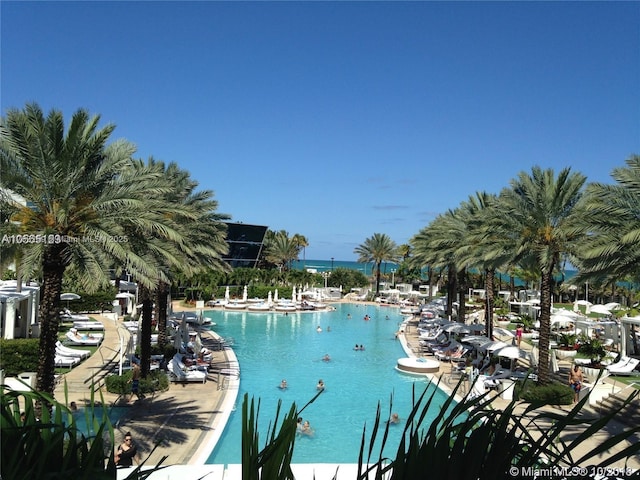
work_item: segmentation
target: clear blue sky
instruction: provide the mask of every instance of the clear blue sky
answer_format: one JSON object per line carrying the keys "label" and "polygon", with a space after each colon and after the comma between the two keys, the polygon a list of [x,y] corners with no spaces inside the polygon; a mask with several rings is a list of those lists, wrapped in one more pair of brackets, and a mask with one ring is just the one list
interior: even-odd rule
{"label": "clear blue sky", "polygon": [[305,235],[310,243],[305,256],[312,259],[356,260],[352,250],[375,232],[386,233],[398,243],[405,243],[439,214],[456,207],[477,191],[499,192],[520,172],[536,165],[557,170],[569,166],[594,181],[612,183],[610,173],[631,154],[640,152],[640,2],[305,2],[135,2],[2,2],[1,7],[1,112],[35,100],[46,111],[57,107],[68,117],[81,106],[118,126],[114,136],[135,142],[139,157],[175,161],[199,181],[201,188],[213,190],[221,212],[230,214],[235,222],[254,223]]}

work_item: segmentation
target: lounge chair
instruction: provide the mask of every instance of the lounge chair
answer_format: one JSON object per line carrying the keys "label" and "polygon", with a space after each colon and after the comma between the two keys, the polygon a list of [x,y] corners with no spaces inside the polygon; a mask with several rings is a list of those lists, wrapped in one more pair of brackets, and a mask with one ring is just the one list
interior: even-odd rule
{"label": "lounge chair", "polygon": [[60,318],[63,320],[70,321],[89,321],[91,320],[88,316],[84,315],[73,314],[70,310],[66,309],[64,309],[64,311],[60,314]]}
{"label": "lounge chair", "polygon": [[172,359],[168,367],[169,371],[172,375],[172,380],[176,382],[194,382],[205,383],[207,376],[206,372],[198,370],[192,370],[183,363],[181,359],[181,354],[176,354]]}
{"label": "lounge chair", "polygon": [[77,320],[73,322],[73,328],[80,330],[104,330],[104,326],[101,322],[95,321],[77,321]]}
{"label": "lounge chair", "polygon": [[640,360],[638,359],[627,357],[623,357],[620,361],[606,367],[607,371],[612,375],[624,376],[633,374],[635,369],[640,365]]}
{"label": "lounge chair", "polygon": [[57,355],[64,357],[75,357],[83,359],[90,356],[90,351],[81,349],[75,349],[64,346],[59,340],[56,344],[56,351]]}
{"label": "lounge chair", "polygon": [[55,366],[58,367],[66,367],[70,368],[80,363],[81,359],[78,357],[70,357],[60,356],[56,353],[55,362]]}
{"label": "lounge chair", "polygon": [[103,334],[79,334],[76,329],[71,329],[66,333],[66,337],[73,343],[77,345],[98,346],[102,342],[103,338]]}

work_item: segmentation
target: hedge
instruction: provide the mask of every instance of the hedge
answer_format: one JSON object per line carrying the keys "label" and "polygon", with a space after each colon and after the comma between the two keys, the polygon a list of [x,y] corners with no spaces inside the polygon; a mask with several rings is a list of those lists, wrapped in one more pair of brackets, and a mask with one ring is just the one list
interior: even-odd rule
{"label": "hedge", "polygon": [[39,338],[29,338],[27,339],[0,339],[0,369],[3,369],[5,376],[16,376],[23,372],[33,372],[37,371],[39,355]]}

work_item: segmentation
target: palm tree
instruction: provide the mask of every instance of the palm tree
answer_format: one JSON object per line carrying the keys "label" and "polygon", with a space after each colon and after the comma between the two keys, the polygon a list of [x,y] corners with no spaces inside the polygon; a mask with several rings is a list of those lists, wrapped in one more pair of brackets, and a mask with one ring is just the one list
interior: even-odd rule
{"label": "palm tree", "polygon": [[222,271],[229,271],[229,267],[222,259],[228,248],[225,240],[226,226],[223,221],[229,216],[216,213],[217,202],[212,199],[212,192],[206,191],[196,192],[197,182],[190,179],[188,172],[180,170],[176,164],[172,163],[165,168],[164,163],[151,159],[146,163],[136,160],[131,171],[132,176],[137,176],[138,172],[150,170],[158,173],[159,181],[153,189],[147,189],[146,195],[152,211],[157,215],[158,225],[161,221],[164,228],[149,230],[137,228],[131,224],[133,251],[147,262],[156,266],[157,277],[138,276],[139,271],[132,270],[138,279],[142,294],[141,363],[142,376],[149,372],[151,347],[151,320],[153,300],[152,292],[156,290],[158,325],[161,337],[165,335],[167,302],[166,289],[171,280],[169,273],[172,268],[178,268],[188,278],[207,269]]}
{"label": "palm tree", "polygon": [[[0,127],[0,188],[13,192],[26,200],[27,205],[20,205],[11,220],[20,224],[22,231],[38,235],[36,242],[23,245],[21,266],[27,277],[39,272],[42,282],[40,313],[41,328],[39,365],[37,371],[37,390],[52,394],[55,386],[55,348],[59,325],[60,297],[64,272],[72,263],[76,266],[84,291],[92,291],[109,281],[106,266],[113,262],[130,265],[150,275],[156,273],[152,266],[143,264],[137,257],[131,256],[124,224],[157,227],[156,221],[150,217],[148,204],[138,185],[147,181],[147,171],[135,179],[121,174],[130,167],[134,146],[126,141],[107,143],[115,127],[111,125],[98,129],[99,116],[90,117],[86,111],[80,110],[73,115],[66,134],[62,112],[54,110],[45,117],[39,106],[30,103],[22,110],[9,110]],[[6,203],[4,196],[0,201]]]}
{"label": "palm tree", "polygon": [[575,251],[576,245],[585,240],[585,230],[583,210],[580,205],[585,177],[578,173],[572,173],[569,168],[561,170],[556,177],[552,169],[544,170],[536,166],[529,174],[522,172],[511,183],[511,187],[503,189],[498,200],[500,208],[490,210],[484,220],[495,236],[501,239],[501,246],[511,257],[515,265],[521,259],[535,258],[541,277],[539,360],[539,382],[544,385],[550,381],[549,361],[550,323],[554,271],[559,267],[564,253]]}
{"label": "palm tree", "polygon": [[627,167],[614,168],[612,175],[617,184],[613,185],[594,183],[587,186],[584,198],[586,213],[584,219],[591,235],[581,245],[572,261],[579,269],[579,275],[573,280],[581,283],[585,281],[607,283],[613,283],[625,278],[640,279],[640,156],[635,155],[626,160]]}
{"label": "palm tree", "polygon": [[466,227],[461,217],[461,212],[456,210],[449,210],[444,214],[440,215],[411,239],[414,253],[412,263],[416,266],[424,266],[428,265],[447,273],[447,298],[446,315],[453,316],[453,305],[458,288],[458,281],[460,277],[457,266],[458,262],[456,254]]}
{"label": "palm tree", "polygon": [[297,244],[298,248],[303,250],[303,271],[306,260],[306,249],[309,245],[308,239],[303,235],[297,233],[293,235],[293,241]]}
{"label": "palm tree", "polygon": [[269,235],[265,246],[266,254],[266,260],[278,266],[279,270],[288,270],[291,266],[291,262],[297,259],[299,254],[300,248],[298,242],[288,235],[288,232],[283,230]]}
{"label": "palm tree", "polygon": [[375,295],[379,295],[380,275],[381,275],[380,268],[382,262],[385,261],[395,262],[397,259],[397,246],[393,240],[386,234],[374,233],[372,237],[367,238],[364,243],[356,247],[354,251],[358,256],[358,262],[364,263],[371,262],[375,262],[376,288]]}

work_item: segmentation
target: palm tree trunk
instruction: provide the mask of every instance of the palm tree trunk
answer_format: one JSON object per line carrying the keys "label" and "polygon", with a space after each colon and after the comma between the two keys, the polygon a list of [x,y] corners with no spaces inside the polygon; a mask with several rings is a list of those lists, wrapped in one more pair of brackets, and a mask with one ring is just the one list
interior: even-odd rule
{"label": "palm tree trunk", "polygon": [[38,364],[36,390],[53,395],[55,387],[55,362],[56,344],[58,340],[60,299],[62,288],[62,282],[65,269],[62,252],[64,244],[52,244],[45,248],[43,263],[43,283],[40,313],[41,332],[39,342],[39,348],[40,356]]}
{"label": "palm tree trunk", "polygon": [[163,349],[167,342],[166,331],[167,312],[168,300],[168,293],[169,291],[168,284],[160,281],[157,289],[156,306],[156,315],[158,331],[158,344]]}
{"label": "palm tree trunk", "polygon": [[140,291],[140,297],[142,301],[142,310],[140,340],[141,373],[142,378],[146,378],[150,370],[151,342],[153,303],[149,289],[145,286],[139,285]]}
{"label": "palm tree trunk", "polygon": [[446,314],[451,318],[453,311],[453,307],[454,299],[456,291],[456,269],[451,263],[447,268],[447,301]]}
{"label": "palm tree trunk", "polygon": [[551,299],[553,276],[553,270],[551,266],[546,267],[548,268],[543,269],[541,277],[541,291],[540,310],[539,353],[538,378],[538,383],[542,385],[550,383],[550,327],[551,305]]}
{"label": "palm tree trunk", "polygon": [[486,336],[491,339],[492,338],[493,324],[494,289],[495,269],[491,268],[486,270],[485,289],[486,289],[485,304],[485,314]]}
{"label": "palm tree trunk", "polygon": [[458,278],[456,287],[457,293],[457,297],[459,306],[458,310],[457,319],[458,322],[465,323],[466,317],[466,308],[465,295],[467,291],[466,284],[467,286],[466,277],[466,268],[462,268],[462,269],[458,271]]}
{"label": "palm tree trunk", "polygon": [[381,273],[380,269],[381,263],[382,262],[378,261],[376,263],[376,287],[375,296],[377,297],[379,294],[379,290]]}

